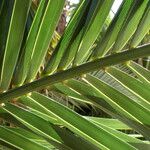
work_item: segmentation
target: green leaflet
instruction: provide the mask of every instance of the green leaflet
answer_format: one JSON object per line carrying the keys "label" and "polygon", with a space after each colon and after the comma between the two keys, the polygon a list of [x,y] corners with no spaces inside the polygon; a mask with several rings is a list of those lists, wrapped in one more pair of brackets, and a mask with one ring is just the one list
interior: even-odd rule
{"label": "green leaflet", "polygon": [[39,69],[44,60],[44,58],[47,52],[48,46],[54,32],[58,21],[62,11],[65,1],[63,0],[50,0],[47,5],[42,21],[40,26],[39,29],[35,42],[33,49],[35,49],[32,51],[34,51],[32,55],[29,71],[27,77],[26,82],[33,80],[36,76]]}
{"label": "green leaflet", "polygon": [[99,0],[95,0],[90,3],[89,12],[88,12],[86,17],[85,17],[81,19],[85,22],[84,23],[82,26],[80,25],[82,27],[80,31],[73,41],[66,50],[66,51],[61,59],[61,63],[60,61],[58,68],[58,71],[61,70],[67,69],[65,68],[68,67],[73,61],[75,57],[78,50],[82,44],[82,37],[85,35],[93,21],[100,7],[103,2],[104,1]]}
{"label": "green leaflet", "polygon": [[101,124],[105,126],[109,127],[113,129],[122,130],[128,130],[132,129],[117,119],[110,118],[106,118],[94,117],[87,117],[85,116],[86,119],[88,119],[93,122],[97,124]]}
{"label": "green leaflet", "polygon": [[108,3],[107,1],[103,1],[103,2],[100,7],[95,17],[92,22],[90,28],[89,26],[88,32],[87,30],[84,36],[83,36],[81,45],[78,51],[74,60],[74,65],[78,65],[82,63],[90,51],[91,48],[97,38],[100,33],[104,23],[108,15],[112,5],[114,1],[112,0]]}
{"label": "green leaflet", "polygon": [[11,128],[0,126],[0,139],[5,142],[11,145],[16,148],[23,149],[27,149],[25,150],[29,149],[44,150],[48,150],[48,148],[45,148],[47,147],[41,145],[41,144],[35,142],[30,139],[27,138],[26,135],[20,134],[17,132],[12,130]]}
{"label": "green leaflet", "polygon": [[[69,143],[71,144],[70,147],[72,147],[74,149],[79,149],[78,144],[74,145],[72,145],[75,142],[79,142],[77,143],[81,142],[80,145],[81,143],[80,147],[81,145],[80,149],[84,149],[86,148],[90,150],[91,146],[92,145],[86,145],[89,143],[86,143],[82,142],[82,139],[78,139],[74,137],[71,135],[69,136],[67,132],[64,132],[64,130],[62,135],[62,130],[60,134],[60,129],[58,134],[62,137],[63,136],[63,141],[65,142],[64,140],[67,140],[66,143],[67,141],[66,146]],[[145,148],[149,146],[141,141],[131,137],[124,134],[111,129],[109,129],[109,132],[115,135],[121,139],[122,139],[127,142],[136,147],[140,149],[139,147],[142,146],[142,147],[144,146]],[[32,98],[28,98],[27,100],[26,98],[26,103],[28,103],[28,100],[33,103],[34,103],[34,106],[36,106],[40,108],[42,109],[40,110],[45,110],[42,108],[45,108],[34,100],[35,99],[29,100]],[[121,129],[122,129],[122,127],[125,127],[125,129],[129,129],[128,127],[124,125],[125,126],[122,126],[122,123],[118,121],[117,123],[115,119],[113,123],[113,126],[115,122],[117,126],[118,124],[118,128]],[[107,120],[103,119],[102,120],[102,126],[104,121],[105,122],[104,125],[107,125],[105,124],[110,123],[110,121],[106,119]],[[69,141],[71,137],[71,140],[73,137],[73,140],[76,140],[72,143],[70,143],[71,141],[69,142]],[[95,118],[93,123],[95,123],[95,121],[99,121],[100,121],[99,119],[97,120],[98,119],[95,120]],[[97,126],[98,124],[101,128],[101,124],[98,123]],[[49,114],[47,110],[47,114],[51,115],[50,112]],[[91,120],[93,118],[87,118]],[[107,129],[108,131],[108,127],[104,127]],[[69,138],[68,140],[68,135],[69,137]],[[94,149],[93,146],[92,149]],[[54,129],[56,129],[55,127]],[[112,125],[112,122],[111,123]],[[121,126],[120,125],[121,123]],[[78,141],[79,140],[81,141]]]}
{"label": "green leaflet", "polygon": [[118,81],[134,94],[140,98],[137,101],[138,103],[142,105],[149,110],[150,110],[150,105],[149,101],[150,102],[149,98],[150,94],[149,95],[150,87],[148,86],[147,86],[135,78],[130,76],[127,74],[121,71],[120,70],[113,67],[111,67],[107,69],[107,72]]}
{"label": "green leaflet", "polygon": [[66,51],[62,58],[58,67],[58,72],[59,70],[63,70],[67,69],[67,67],[71,64],[80,45],[81,40],[83,35],[84,27],[77,36],[70,46]]}
{"label": "green leaflet", "polygon": [[64,32],[64,33],[61,39],[56,48],[56,49],[52,55],[45,68],[43,74],[52,74],[57,68],[61,60],[61,59],[65,53],[66,50],[70,44],[74,39],[76,35],[80,30],[82,28],[83,20],[84,22],[83,17],[85,17],[86,16],[88,12],[87,9],[90,3],[90,0],[83,0],[81,2],[73,16]]}
{"label": "green leaflet", "polygon": [[[122,149],[126,149],[126,148],[130,149],[134,149],[133,147],[122,141],[116,137],[111,135],[112,134],[106,133],[108,132],[102,129],[104,128],[98,128],[97,126],[83,118],[79,115],[66,107],[60,104],[53,100],[38,93],[32,93],[31,96],[37,104],[41,105],[46,110],[51,114],[54,114],[56,117],[58,119],[67,127],[88,141],[92,143],[98,147],[104,149],[109,148],[113,149],[118,148],[115,146],[122,146]],[[86,125],[86,129],[85,127]],[[110,144],[111,143],[113,144]]]}
{"label": "green leaflet", "polygon": [[[1,83],[0,87],[3,91],[7,90],[10,84],[11,80],[15,67],[18,57],[21,46],[22,41],[23,37],[24,29],[25,29],[26,21],[27,17],[31,2],[31,0],[27,0],[21,1],[15,0],[13,8],[12,16],[11,17],[11,21],[9,26],[9,30],[8,34],[7,39],[4,56],[2,68],[1,77]],[[17,30],[16,28],[17,26]]]}
{"label": "green leaflet", "polygon": [[131,60],[127,66],[139,77],[139,79],[149,86],[150,86],[150,71],[138,64],[132,61]]}
{"label": "green leaflet", "polygon": [[102,94],[101,94],[94,88],[89,85],[77,80],[69,80],[66,82],[67,86],[68,86],[83,96],[87,99],[96,107],[97,107],[113,117],[118,118],[118,119],[126,124],[136,130],[143,135],[148,139],[149,139],[149,133],[150,135],[149,128],[144,125],[130,119],[128,118],[130,117],[125,117],[127,113],[126,111],[125,115],[121,115],[121,113],[119,111],[117,112],[109,103],[104,100]]}
{"label": "green leaflet", "polygon": [[130,46],[132,48],[136,47],[142,40],[144,37],[148,32],[150,28],[150,1],[147,6],[147,8],[144,14],[144,15],[141,20],[135,33],[131,41]]}
{"label": "green leaflet", "polygon": [[98,43],[95,50],[94,51],[92,58],[94,59],[105,55],[113,45],[118,35],[120,30],[121,30],[122,26],[128,15],[129,11],[131,8],[133,4],[133,0],[129,0],[127,1],[123,1],[123,3],[119,10],[112,21],[112,22],[103,38]]}
{"label": "green leaflet", "polygon": [[[130,16],[128,20],[126,20],[125,24],[121,30],[121,31],[117,37],[117,38],[113,47],[112,50],[113,54],[114,52],[118,52],[122,50],[122,49],[132,36],[135,32],[142,17],[145,12],[145,7],[146,9],[148,2],[149,4],[149,0],[143,0],[145,1],[141,1],[141,2],[138,7],[138,4],[136,9],[134,6],[133,9],[131,13],[132,16],[130,20]],[[136,5],[136,2],[135,3]]]}
{"label": "green leaflet", "polygon": [[63,93],[69,97],[74,99],[78,102],[82,102],[81,105],[85,105],[85,103],[87,103],[91,104],[90,101],[89,101],[79,93],[67,86],[60,83],[58,83],[54,85],[56,88],[58,90]]}
{"label": "green leaflet", "polygon": [[143,150],[143,149],[148,150],[150,148],[150,144],[148,142],[148,144],[143,142],[138,139],[134,138],[129,135],[127,135],[123,133],[112,129],[108,127],[101,124],[99,124],[99,125],[108,131],[112,134],[123,140],[128,143],[135,147],[136,149]]}
{"label": "green leaflet", "polygon": [[17,67],[15,71],[13,82],[14,85],[20,85],[24,83],[22,82],[24,82],[28,72],[30,65],[32,56],[34,52],[34,46],[37,35],[41,21],[44,11],[46,3],[46,1],[45,0],[41,0],[39,5],[33,21],[25,43],[24,50],[24,52],[22,54],[20,59],[19,60]]}
{"label": "green leaflet", "polygon": [[[13,7],[13,1],[6,1],[4,0],[0,3],[2,3],[1,9],[0,12],[1,10],[0,19],[0,75],[1,77],[1,72],[3,60],[5,58],[3,58],[5,50],[6,42],[9,28],[10,18],[11,20],[11,15]],[[9,11],[6,10],[8,9]]]}
{"label": "green leaflet", "polygon": [[[34,129],[33,131],[30,127],[31,130],[27,129],[24,125],[25,124],[21,124],[21,120],[20,123],[18,120],[20,119],[17,120],[11,116],[8,116],[8,120],[8,122],[12,123],[17,126],[18,127],[15,128],[10,128],[10,130],[15,131],[19,134],[27,136],[25,137],[35,142],[45,146],[46,147],[48,147],[48,149],[55,148],[53,147],[63,150],[69,150],[71,149],[61,143],[56,142],[50,139],[45,137],[45,136],[40,135],[42,134],[38,134]],[[43,116],[39,115],[36,113],[34,113],[36,116],[40,116],[41,119],[41,117],[45,120],[47,119],[43,118]],[[5,112],[4,116],[2,116],[5,119],[7,119],[7,118],[4,117],[7,115]],[[29,109],[31,113],[32,115],[33,113],[31,110],[31,109]],[[51,124],[50,124],[49,120],[47,120],[49,123],[49,125],[53,125]],[[38,122],[40,120],[36,119],[38,120],[34,120]],[[22,110],[22,113],[24,113],[24,110]],[[41,123],[40,121],[40,125],[42,125]],[[18,126],[20,127],[22,128],[17,128],[19,127]],[[54,127],[55,126],[51,127],[54,128]],[[40,127],[39,130],[41,129]],[[28,130],[23,130],[26,129]],[[61,135],[60,133],[59,136]],[[0,110],[1,112],[1,108]],[[11,117],[11,121],[10,119]],[[1,116],[1,113],[0,115]],[[15,120],[12,120],[13,119]],[[34,132],[36,133],[33,133]],[[58,135],[58,132],[57,133]]]}
{"label": "green leaflet", "polygon": [[72,150],[80,150],[78,149],[83,150],[98,150],[99,148],[87,141],[73,133],[69,130],[64,128],[58,128],[54,127],[54,128],[59,135],[63,140],[65,144],[66,145],[71,148],[69,149]]}
{"label": "green leaflet", "polygon": [[2,0],[0,3],[0,15],[1,15],[4,4],[4,0]]}
{"label": "green leaflet", "polygon": [[[95,123],[101,127],[103,127],[104,128],[112,134],[125,141],[132,145],[138,149],[144,150],[143,149],[143,148],[148,150],[150,146],[150,145],[143,142],[138,139],[131,137],[129,133],[127,136],[127,134],[117,131],[106,125],[114,126],[113,125],[113,123],[116,123],[116,125],[119,124],[119,121],[111,119],[107,119],[99,118],[101,119],[97,118],[95,120],[95,117],[92,117],[88,119],[93,122],[94,123]],[[108,121],[112,120],[111,121],[111,122]],[[93,120],[94,118],[94,122]],[[104,124],[103,122],[104,120]]]}
{"label": "green leaflet", "polygon": [[82,18],[84,22],[83,26],[78,34],[75,38],[74,40],[69,46],[66,50],[66,51],[63,56],[59,65],[58,69],[59,70],[57,71],[66,69],[66,67],[68,67],[73,61],[74,60],[78,50],[82,44],[82,38],[83,38],[93,22],[93,21],[103,2],[104,1],[99,0],[96,0],[92,1],[89,8],[89,12],[88,12],[86,17]]}
{"label": "green leaflet", "polygon": [[51,140],[54,140],[56,142],[61,143],[62,141],[55,131],[51,126],[50,123],[40,117],[37,116],[32,113],[28,110],[26,110],[17,106],[16,106],[8,103],[4,105],[1,109],[3,109],[7,112],[9,113],[23,124],[36,133],[42,136]]}
{"label": "green leaflet", "polygon": [[39,112],[43,113],[38,115],[43,115],[42,119],[43,118],[45,118],[45,119],[50,121],[50,122],[54,124],[58,124],[59,123],[57,119],[56,119],[54,115],[50,115],[46,112],[48,111],[46,111],[41,107],[37,105],[37,104],[33,102],[32,98],[28,96],[23,96],[21,97],[17,100],[26,106],[30,108],[28,109],[32,108],[32,110],[29,110],[35,114],[39,114],[37,113]]}
{"label": "green leaflet", "polygon": [[30,140],[31,140],[41,145],[43,145],[49,149],[51,149],[55,147],[53,146],[49,143],[43,138],[39,136],[36,134],[35,134],[32,132],[28,130],[22,129],[24,128],[15,127],[9,128],[8,126],[8,129],[17,133],[21,135],[25,135],[27,139],[28,138]]}
{"label": "green leaflet", "polygon": [[[67,84],[66,82],[67,85],[83,95],[88,98],[90,102],[94,104],[95,106],[101,109],[102,108],[98,106],[101,105],[101,101],[103,102],[105,99],[107,103],[113,107],[113,109],[117,110],[119,113],[125,115],[129,120],[129,118],[135,120],[132,118],[134,117],[127,113],[124,109],[123,109],[111,101],[109,98],[105,97],[105,95],[100,92],[96,88],[91,86],[88,81],[88,84],[85,84],[85,83],[74,80],[68,80]],[[110,113],[108,112],[107,112],[108,114]]]}
{"label": "green leaflet", "polygon": [[[75,136],[70,131],[60,128],[59,128],[55,126],[53,126],[56,131],[58,134],[62,139],[66,146],[67,145],[69,147],[74,148],[72,149],[78,150],[79,148],[83,150],[85,149],[92,150],[90,149],[95,150],[93,149],[97,150],[94,145],[93,145],[79,137]],[[30,97],[24,97],[26,96],[19,98],[19,102],[20,102],[26,105],[27,106],[29,106],[30,111],[36,115],[41,117],[46,120],[51,122],[53,124],[62,126],[64,124],[52,114],[51,114],[46,110],[45,109],[43,106],[38,104],[35,100]],[[32,110],[35,109],[39,111]]]}
{"label": "green leaflet", "polygon": [[[120,111],[121,115],[123,113],[124,115],[126,114],[132,116],[132,119],[137,121],[137,120],[148,126],[149,126],[150,122],[149,123],[149,118],[150,112],[142,106],[140,105],[135,101],[131,99],[125,95],[115,89],[109,85],[105,83],[99,79],[94,77],[90,75],[86,75],[86,77],[84,79],[87,83],[94,87],[97,91],[99,91],[104,99],[118,111]],[[122,112],[124,111],[124,113]]]}

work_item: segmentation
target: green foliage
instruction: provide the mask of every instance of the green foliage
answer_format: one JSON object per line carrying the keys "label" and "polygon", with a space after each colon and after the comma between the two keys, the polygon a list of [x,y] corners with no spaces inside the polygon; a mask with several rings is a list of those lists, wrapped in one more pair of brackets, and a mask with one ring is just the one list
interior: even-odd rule
{"label": "green foliage", "polygon": [[[0,66],[0,147],[8,147],[8,149],[26,149],[42,150],[46,149],[75,150],[122,149],[124,150],[131,149],[150,150],[150,116],[150,71],[134,61],[135,59],[150,56],[150,44],[145,45],[141,45],[141,41],[149,31],[150,27],[150,10],[149,8],[150,4],[149,0],[140,1],[128,0],[124,0],[121,5],[110,24],[107,21],[114,0],[109,1],[105,0],[81,0],[77,6],[71,18],[59,40],[55,42],[55,36],[59,37],[56,28],[64,8],[65,0],[48,0],[39,1],[38,7],[30,0],[19,1],[17,0],[9,1],[2,0],[0,3]],[[92,107],[96,110],[105,112],[110,118],[98,115],[95,117],[81,115],[68,107],[59,103],[57,97],[50,97],[45,91],[47,90],[56,92],[69,98],[79,109]],[[49,55],[49,43],[52,43],[53,51],[51,55]],[[104,26],[107,29],[103,30]],[[108,27],[105,26],[106,22]]]}

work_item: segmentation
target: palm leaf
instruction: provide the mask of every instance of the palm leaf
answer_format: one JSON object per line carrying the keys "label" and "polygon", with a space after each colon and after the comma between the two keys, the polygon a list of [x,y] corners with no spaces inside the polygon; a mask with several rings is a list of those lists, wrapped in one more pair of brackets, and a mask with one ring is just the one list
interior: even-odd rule
{"label": "palm leaf", "polygon": [[[150,72],[142,66],[134,62],[135,59],[143,57],[149,57],[150,53],[150,44],[140,45],[139,44],[150,29],[149,22],[149,0],[139,1],[123,1],[120,7],[112,20],[107,24],[107,19],[109,15],[114,1],[82,0],[78,5],[68,24],[66,24],[65,30],[57,42],[56,47],[53,45],[52,55],[47,55],[49,50],[49,44],[54,42],[53,35],[58,34],[56,30],[59,26],[58,23],[64,8],[65,0],[48,0],[39,1],[38,7],[30,0],[19,1],[15,0],[9,2],[4,0],[0,2],[0,18],[1,22],[0,35],[0,118],[0,135],[1,145],[16,149],[51,149],[53,148],[65,150],[76,149],[91,149],[95,150],[100,149],[135,149],[149,149],[150,145],[149,141],[150,130],[149,126],[150,124],[149,119],[150,113],[149,108]],[[74,105],[81,109],[93,107],[97,112],[104,111],[110,118],[84,116],[57,102],[57,97],[50,98],[46,91],[56,92],[69,98]],[[118,64],[124,64],[128,71],[118,66]],[[103,70],[102,75],[99,70]],[[10,127],[6,126],[9,122]],[[33,91],[38,90],[38,93]],[[96,70],[99,74],[95,73]]]}
{"label": "palm leaf", "polygon": [[[39,150],[47,150],[49,149],[29,139],[21,134],[16,133],[18,132],[13,131],[10,129],[6,127],[0,126],[1,139],[5,142],[15,147],[15,148],[24,149],[29,149],[31,148]],[[10,137],[12,138],[9,138]]]}
{"label": "palm leaf", "polygon": [[[31,0],[26,1],[28,0],[22,2],[18,1],[15,0],[13,8],[13,10],[10,23],[8,35],[6,44],[4,56],[2,68],[1,79],[1,89],[3,90],[7,90],[11,81],[12,76],[13,74],[19,53],[19,51],[21,47],[21,42],[23,38],[23,35],[25,27],[27,17],[29,9],[31,2]],[[18,26],[17,33],[16,30],[16,24]]]}

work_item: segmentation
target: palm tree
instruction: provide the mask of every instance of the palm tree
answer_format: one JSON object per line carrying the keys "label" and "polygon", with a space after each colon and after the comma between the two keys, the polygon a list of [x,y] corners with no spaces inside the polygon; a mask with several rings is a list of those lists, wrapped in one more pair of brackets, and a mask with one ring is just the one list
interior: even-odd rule
{"label": "palm tree", "polygon": [[[150,97],[150,71],[145,68],[134,61],[138,58],[147,57],[150,55],[150,45],[139,45],[144,37],[149,32],[150,26],[150,0],[124,0],[105,32],[101,34],[104,25],[113,4],[114,0],[81,0],[65,29],[63,34],[49,57],[49,60],[45,59],[49,50],[49,45],[52,40],[66,0],[40,0],[37,10],[34,3],[30,0],[1,0],[0,3],[0,116],[1,120],[0,127],[0,144],[12,149],[38,150],[55,149],[61,149],[66,150],[73,149],[77,150],[120,149],[124,150],[137,149],[145,150],[150,148],[149,142],[150,128],[150,117]],[[83,116],[42,93],[39,91],[47,89],[63,94],[72,99],[76,102],[85,106],[90,105],[109,114],[111,118]]]}

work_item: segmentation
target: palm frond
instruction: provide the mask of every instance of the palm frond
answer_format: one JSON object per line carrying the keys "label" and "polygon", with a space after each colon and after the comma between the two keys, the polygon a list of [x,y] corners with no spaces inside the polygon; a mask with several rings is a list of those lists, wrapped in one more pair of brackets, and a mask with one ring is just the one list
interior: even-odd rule
{"label": "palm frond", "polygon": [[[143,0],[135,1],[133,0],[123,1],[113,19],[108,24],[107,22],[114,0],[106,1],[108,0],[84,0],[80,1],[64,31],[63,35],[58,35],[57,30],[58,23],[62,14],[65,4],[64,0],[46,0],[40,1],[35,5],[32,0],[17,1],[19,0],[7,1],[2,0],[0,3],[0,18],[1,22],[0,33],[0,145],[4,145],[11,149],[33,149],[38,150],[54,149],[69,150],[73,149],[80,150],[116,149],[120,148],[124,150],[129,149],[133,150],[135,149],[146,150],[150,149],[149,134],[150,136],[150,124],[149,120],[150,112],[150,105],[149,101],[150,93],[150,71],[134,61],[139,58],[150,56],[150,43],[141,45],[143,39],[150,29],[150,4],[149,0]],[[102,111],[106,113],[107,117],[101,116],[85,116],[78,113],[66,106],[60,103],[58,98],[43,92],[45,91],[56,92],[69,98],[69,101],[75,106],[80,109],[91,107],[97,111]],[[54,35],[60,36],[60,40],[54,42]],[[53,49],[49,55],[49,46]],[[51,43],[55,43],[55,46],[50,46]]]}

